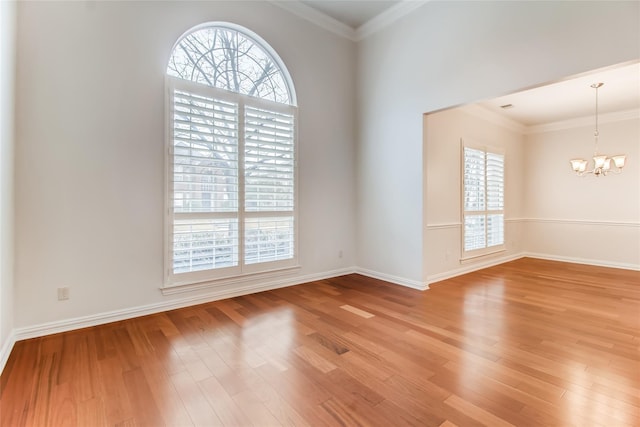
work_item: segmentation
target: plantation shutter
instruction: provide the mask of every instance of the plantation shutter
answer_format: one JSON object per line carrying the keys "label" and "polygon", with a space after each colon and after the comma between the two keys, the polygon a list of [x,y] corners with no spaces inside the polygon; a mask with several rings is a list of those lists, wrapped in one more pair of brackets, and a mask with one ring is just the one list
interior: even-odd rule
{"label": "plantation shutter", "polygon": [[245,113],[244,177],[245,181],[245,264],[291,259],[294,255],[294,215],[295,197],[294,186],[295,180],[294,115],[246,106]]}
{"label": "plantation shutter", "polygon": [[[169,189],[170,197],[169,240],[170,274],[188,282],[211,277],[222,277],[295,265],[295,132],[295,107],[276,104],[228,93],[215,88],[201,88],[172,79],[170,97],[171,131]],[[268,263],[273,267],[264,267]]]}
{"label": "plantation shutter", "polygon": [[463,150],[463,250],[467,252],[479,250],[504,244],[504,155],[465,146]]}
{"label": "plantation shutter", "polygon": [[465,213],[464,220],[464,250],[469,251],[486,247],[485,220],[485,153],[482,151],[465,147],[464,152],[464,209]]}
{"label": "plantation shutter", "polygon": [[490,247],[504,244],[504,155],[486,152],[486,185],[487,207],[487,246]]}
{"label": "plantation shutter", "polygon": [[172,246],[173,274],[234,266],[238,264],[239,243],[238,214],[238,104],[182,90],[174,89],[171,96],[173,115],[171,166],[173,172],[171,176],[173,220]]}

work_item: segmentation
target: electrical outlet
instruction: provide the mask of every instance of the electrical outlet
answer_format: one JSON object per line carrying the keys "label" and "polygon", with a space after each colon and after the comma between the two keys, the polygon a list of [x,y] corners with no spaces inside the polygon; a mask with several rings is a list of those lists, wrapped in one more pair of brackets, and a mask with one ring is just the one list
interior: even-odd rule
{"label": "electrical outlet", "polygon": [[338,257],[338,258],[342,259],[340,258],[343,258],[343,251],[341,250],[339,250]]}
{"label": "electrical outlet", "polygon": [[60,301],[69,299],[69,287],[62,287],[57,289],[58,295],[58,300]]}

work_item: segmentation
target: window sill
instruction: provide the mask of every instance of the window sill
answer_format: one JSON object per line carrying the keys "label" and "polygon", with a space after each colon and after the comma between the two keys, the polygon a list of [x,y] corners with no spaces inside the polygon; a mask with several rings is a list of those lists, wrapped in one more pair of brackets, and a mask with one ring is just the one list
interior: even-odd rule
{"label": "window sill", "polygon": [[486,258],[507,252],[506,251],[506,247],[502,246],[495,249],[489,251],[473,254],[462,255],[460,259],[460,264],[464,264],[476,261],[482,258]]}
{"label": "window sill", "polygon": [[206,289],[232,289],[240,291],[245,288],[252,288],[256,286],[254,282],[261,281],[260,286],[264,286],[277,285],[283,277],[288,277],[293,273],[298,271],[301,267],[299,264],[293,266],[283,267],[270,270],[253,273],[247,273],[224,277],[193,282],[165,284],[160,290],[163,296],[170,295]]}

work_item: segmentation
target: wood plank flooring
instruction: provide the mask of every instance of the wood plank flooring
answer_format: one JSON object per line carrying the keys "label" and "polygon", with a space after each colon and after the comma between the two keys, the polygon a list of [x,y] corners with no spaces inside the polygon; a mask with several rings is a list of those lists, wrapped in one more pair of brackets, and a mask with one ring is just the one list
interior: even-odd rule
{"label": "wood plank flooring", "polygon": [[357,275],[351,275],[240,297],[81,330],[17,342],[0,379],[0,425],[5,426],[192,426],[279,426],[359,426],[640,426],[640,272],[529,259],[522,259],[431,285],[430,291],[420,292]]}

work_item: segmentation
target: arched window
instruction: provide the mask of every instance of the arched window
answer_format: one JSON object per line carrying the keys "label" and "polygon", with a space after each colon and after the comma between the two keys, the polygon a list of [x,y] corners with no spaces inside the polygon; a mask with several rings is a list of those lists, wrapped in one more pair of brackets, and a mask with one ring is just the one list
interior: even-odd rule
{"label": "arched window", "polygon": [[295,95],[289,74],[277,54],[259,37],[240,27],[224,23],[212,23],[194,28],[181,37],[174,47],[167,68],[168,105],[167,196],[167,287],[290,267],[297,265],[296,150],[297,141]]}

